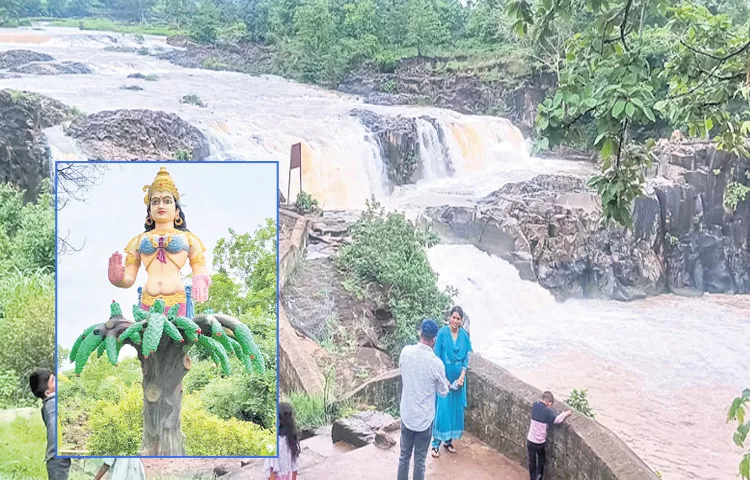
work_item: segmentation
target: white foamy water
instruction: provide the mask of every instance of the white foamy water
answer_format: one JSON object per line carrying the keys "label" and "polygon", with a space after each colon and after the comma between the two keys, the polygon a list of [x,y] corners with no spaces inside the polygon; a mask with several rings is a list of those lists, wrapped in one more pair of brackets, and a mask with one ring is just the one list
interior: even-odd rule
{"label": "white foamy water", "polygon": [[574,388],[588,388],[590,401],[599,421],[611,429],[654,469],[662,470],[666,478],[693,479],[728,479],[736,472],[741,452],[732,442],[733,426],[725,424],[727,407],[749,382],[750,358],[748,354],[747,333],[750,322],[750,298],[723,295],[686,298],[666,295],[628,303],[578,300],[557,304],[550,293],[535,283],[521,280],[515,268],[503,259],[490,256],[471,246],[440,245],[429,250],[429,258],[442,286],[451,285],[459,289],[458,302],[471,318],[472,340],[475,350],[540,389],[551,389],[561,400]]}
{"label": "white foamy water", "polygon": [[[529,158],[521,132],[507,121],[496,117],[468,116],[440,109],[370,106],[353,97],[266,76],[253,77],[236,73],[185,69],[152,57],[104,51],[107,46],[140,46],[133,36],[102,32],[83,32],[73,29],[48,28],[42,31],[0,28],[0,50],[24,48],[50,54],[60,61],[80,61],[94,69],[94,75],[38,76],[0,80],[0,87],[41,92],[88,113],[125,108],[144,108],[175,113],[205,133],[210,140],[212,159],[279,160],[281,189],[286,195],[290,145],[303,142],[303,187],[328,208],[360,208],[372,194],[414,217],[428,205],[469,205],[508,182],[527,180],[544,173],[564,172],[585,176],[593,172],[590,164]],[[440,274],[440,282],[460,288],[459,302],[472,318],[472,336],[476,350],[540,389],[552,388],[561,399],[573,388],[587,388],[597,419],[614,431],[652,466],[664,472],[666,479],[733,479],[741,453],[732,445],[732,428],[724,423],[727,405],[742,389],[750,385],[747,333],[750,298],[710,296],[694,299],[665,296],[626,304],[606,301],[574,301],[558,304],[536,283],[521,281],[512,265],[467,246],[438,246],[429,251],[431,264]],[[417,118],[423,181],[391,190],[379,149],[370,132],[348,112],[354,108]],[[79,147],[57,127],[47,130],[53,158],[65,160],[83,158]],[[180,99],[187,94],[198,94],[208,108],[180,104]],[[163,38],[145,36],[143,47],[169,49]],[[157,83],[125,78],[131,73],[158,74]],[[291,177],[292,199],[300,188],[296,170]],[[140,85],[144,91],[120,90],[121,85]]]}
{"label": "white foamy water", "polygon": [[[268,76],[255,77],[237,73],[183,68],[153,57],[103,50],[115,46],[139,46],[134,36],[102,32],[83,32],[73,29],[47,28],[42,31],[23,29],[0,29],[0,50],[27,48],[52,55],[57,61],[81,61],[94,70],[93,75],[37,76],[0,80],[0,88],[24,89],[45,94],[88,113],[106,110],[145,108],[175,113],[205,133],[211,142],[211,159],[254,160],[278,160],[280,164],[281,189],[286,195],[290,147],[297,142],[303,143],[303,187],[327,208],[361,208],[371,195],[383,199],[390,187],[377,144],[368,130],[349,112],[354,108],[367,108],[386,115],[428,116],[438,119],[449,147],[441,146],[436,127],[421,119],[419,140],[423,147],[427,177],[445,176],[449,163],[458,171],[477,169],[495,161],[493,150],[506,143],[520,151],[523,143],[523,136],[509,121],[496,118],[473,118],[443,110],[426,108],[366,106],[353,97]],[[72,149],[69,141],[56,134],[51,139],[52,151],[69,161]],[[181,97],[196,93],[208,108],[180,103]],[[171,49],[161,38],[146,37],[143,47]],[[132,73],[155,74],[160,80],[153,82],[126,78]],[[291,197],[299,191],[299,173],[294,171],[291,178]],[[121,90],[122,85],[139,85],[143,91]],[[439,157],[451,149],[451,162]]]}

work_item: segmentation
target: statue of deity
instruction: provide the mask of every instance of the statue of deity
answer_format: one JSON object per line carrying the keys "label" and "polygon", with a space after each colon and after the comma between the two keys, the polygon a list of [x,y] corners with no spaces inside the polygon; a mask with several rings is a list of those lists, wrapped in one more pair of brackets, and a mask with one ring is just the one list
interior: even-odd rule
{"label": "statue of deity", "polygon": [[[192,364],[190,353],[193,349],[203,352],[204,358],[211,358],[226,376],[231,374],[230,356],[237,357],[251,374],[265,373],[265,360],[248,326],[235,317],[209,311],[194,316],[192,301],[206,302],[211,282],[204,257],[205,247],[201,240],[188,230],[185,215],[180,203],[180,194],[166,168],[161,167],[152,184],[144,187],[147,214],[143,232],[131,239],[124,250],[125,261],[117,251],[109,259],[108,276],[110,283],[122,289],[134,286],[140,266],[144,265],[147,275],[146,283],[140,290],[139,304],[133,306],[133,320],[126,319],[119,304],[114,301],[110,304],[110,315],[107,321],[91,325],[78,338],[71,349],[70,357],[75,363],[75,372],[79,376],[91,356],[106,353],[111,363],[117,366],[121,349],[125,344],[135,348],[142,368],[144,400],[141,456],[184,456],[186,452],[180,417],[183,391],[182,382]],[[181,270],[189,260],[193,275],[192,286],[185,288],[180,275]]]}
{"label": "statue of deity", "polygon": [[[208,300],[208,291],[211,281],[206,265],[204,254],[206,248],[200,239],[188,230],[185,214],[180,204],[180,193],[165,167],[161,167],[152,184],[143,187],[147,215],[145,220],[144,231],[130,240],[124,249],[125,259],[124,265],[120,253],[116,252],[109,258],[108,279],[115,287],[130,288],[135,283],[139,268],[144,265],[147,275],[147,280],[140,297],[140,309],[147,310],[152,307],[157,299],[162,299],[168,308],[179,304],[178,315],[192,317],[192,308],[188,308],[192,300],[202,303]],[[179,273],[188,260],[193,274],[190,295],[187,295]]]}

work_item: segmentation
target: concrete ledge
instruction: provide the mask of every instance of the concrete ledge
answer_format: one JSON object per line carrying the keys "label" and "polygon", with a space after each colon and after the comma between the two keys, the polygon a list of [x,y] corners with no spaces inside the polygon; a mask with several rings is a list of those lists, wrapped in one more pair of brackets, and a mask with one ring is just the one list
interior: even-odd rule
{"label": "concrete ledge", "polygon": [[283,289],[291,273],[304,254],[307,244],[310,225],[309,219],[292,212],[285,210],[280,210],[280,220],[282,224],[292,225],[290,238],[281,238],[279,248],[279,267],[280,289]]}
{"label": "concrete ledge", "polygon": [[[310,395],[318,395],[323,393],[325,385],[325,380],[313,357],[309,354],[310,348],[304,343],[312,341],[299,337],[287,318],[283,304],[280,298],[278,311],[279,333],[279,384],[282,392],[300,391]],[[290,238],[280,240],[279,251],[279,283],[283,298],[283,290],[291,273],[304,254],[307,243],[309,228],[309,220],[292,212],[280,210],[280,221],[288,225],[293,225]]]}
{"label": "concrete ledge", "polygon": [[[470,359],[470,366],[467,376],[468,398],[469,405],[465,417],[465,430],[509,458],[524,466],[527,462],[526,441],[530,419],[531,404],[541,395],[541,391],[521,381],[502,368],[475,354]],[[658,480],[656,474],[611,431],[593,420],[575,413],[564,424],[551,428],[548,438],[548,467],[546,477],[552,479],[589,480]],[[399,404],[401,392],[401,379],[399,370],[392,370],[372,379],[342,398],[383,408]],[[559,411],[567,407],[558,401],[554,407]]]}

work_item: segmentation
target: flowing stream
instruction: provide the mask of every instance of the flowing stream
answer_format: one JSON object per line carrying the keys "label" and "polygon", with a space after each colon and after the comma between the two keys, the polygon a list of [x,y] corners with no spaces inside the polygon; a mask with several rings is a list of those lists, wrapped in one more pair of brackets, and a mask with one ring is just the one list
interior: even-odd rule
{"label": "flowing stream", "polygon": [[[0,51],[23,48],[48,53],[60,61],[82,61],[96,72],[91,75],[37,76],[0,80],[0,87],[41,92],[90,114],[102,110],[143,108],[176,113],[209,136],[212,159],[279,160],[281,191],[286,195],[290,145],[303,143],[303,186],[327,208],[358,209],[372,195],[414,216],[427,206],[446,204],[467,205],[509,182],[526,180],[541,173],[560,172],[587,175],[593,167],[581,163],[530,158],[522,134],[506,120],[491,117],[467,116],[444,110],[418,107],[378,107],[364,104],[357,98],[272,77],[182,68],[150,56],[106,51],[107,46],[141,46],[129,35],[46,27],[42,29],[0,29]],[[598,420],[618,434],[641,457],[667,479],[734,479],[741,453],[732,443],[732,426],[725,424],[726,410],[732,399],[750,384],[748,342],[750,300],[746,297],[708,296],[690,299],[667,295],[626,304],[609,301],[569,301],[560,305],[539,285],[521,280],[512,265],[469,246],[441,245],[429,250],[430,261],[442,282],[459,288],[459,302],[471,317],[474,349],[540,389],[552,389],[561,400],[574,388],[586,388]],[[421,182],[394,189],[389,183],[377,143],[371,133],[349,111],[356,108],[417,118]],[[83,159],[80,149],[57,127],[46,131],[54,159]],[[198,94],[207,108],[179,103],[183,95]],[[149,82],[125,78],[131,73],[158,74],[159,81]],[[144,47],[169,49],[163,38],[146,37]],[[299,189],[296,171],[291,178],[292,199]],[[122,85],[140,85],[143,91],[121,90]]]}

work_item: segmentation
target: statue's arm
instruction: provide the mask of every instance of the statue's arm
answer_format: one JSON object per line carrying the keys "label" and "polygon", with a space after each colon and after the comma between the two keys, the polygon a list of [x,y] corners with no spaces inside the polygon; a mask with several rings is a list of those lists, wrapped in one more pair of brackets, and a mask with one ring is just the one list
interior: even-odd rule
{"label": "statue's arm", "polygon": [[138,247],[138,242],[141,236],[137,236],[129,242],[125,249],[124,276],[121,282],[116,286],[123,288],[129,288],[133,286],[137,278],[138,272],[141,265],[141,256]]}
{"label": "statue's arm", "polygon": [[191,268],[193,275],[208,275],[209,273],[206,263],[204,252],[206,251],[205,247],[201,240],[194,235],[190,234],[188,236],[190,245],[189,258]]}

